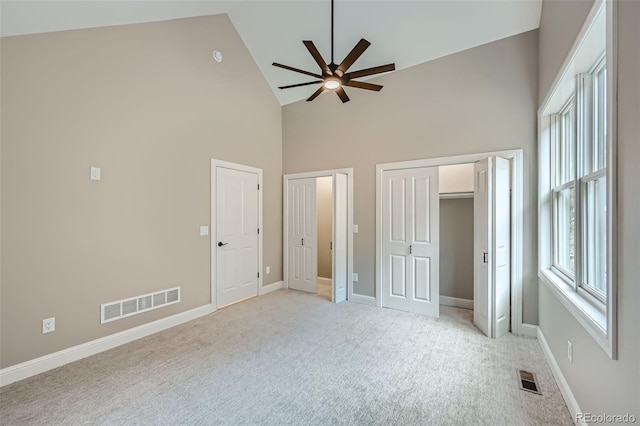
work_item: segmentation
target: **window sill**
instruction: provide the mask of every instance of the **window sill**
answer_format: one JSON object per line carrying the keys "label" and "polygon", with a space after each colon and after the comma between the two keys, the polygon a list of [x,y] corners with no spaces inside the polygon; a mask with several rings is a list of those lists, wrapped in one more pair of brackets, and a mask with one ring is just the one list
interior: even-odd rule
{"label": "window sill", "polygon": [[588,298],[576,291],[550,269],[540,269],[538,276],[545,283],[556,297],[563,305],[585,329],[603,349],[610,356],[612,356],[611,348],[607,334],[607,315],[603,310]]}

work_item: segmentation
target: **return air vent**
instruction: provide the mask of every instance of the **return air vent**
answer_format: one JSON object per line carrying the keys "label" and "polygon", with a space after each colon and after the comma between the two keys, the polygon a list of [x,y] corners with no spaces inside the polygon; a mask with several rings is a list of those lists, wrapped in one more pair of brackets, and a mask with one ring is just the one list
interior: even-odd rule
{"label": "return air vent", "polygon": [[180,302],[180,287],[176,287],[170,289],[126,299],[118,301],[101,304],[101,324],[109,322],[165,306]]}
{"label": "return air vent", "polygon": [[536,377],[534,373],[522,370],[517,370],[518,378],[520,389],[526,391],[541,395],[538,385]]}

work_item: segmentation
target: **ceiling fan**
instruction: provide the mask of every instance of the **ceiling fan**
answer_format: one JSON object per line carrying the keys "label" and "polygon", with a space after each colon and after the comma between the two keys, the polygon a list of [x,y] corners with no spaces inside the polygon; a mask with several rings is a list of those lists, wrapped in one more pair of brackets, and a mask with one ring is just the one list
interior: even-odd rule
{"label": "ceiling fan", "polygon": [[284,86],[280,86],[279,89],[286,89],[310,85],[323,84],[306,101],[312,101],[322,93],[327,90],[331,90],[335,92],[344,104],[350,100],[345,91],[344,86],[376,91],[380,91],[384,86],[375,84],[353,80],[356,78],[363,77],[395,70],[395,63],[360,70],[351,72],[346,72],[349,68],[364,52],[369,47],[371,43],[363,38],[357,44],[339,65],[334,64],[334,0],[331,0],[331,61],[328,65],[322,57],[313,42],[308,40],[302,42],[319,66],[321,70],[321,74],[314,73],[285,65],[274,62],[272,65],[284,69],[315,77],[318,80],[303,83]]}

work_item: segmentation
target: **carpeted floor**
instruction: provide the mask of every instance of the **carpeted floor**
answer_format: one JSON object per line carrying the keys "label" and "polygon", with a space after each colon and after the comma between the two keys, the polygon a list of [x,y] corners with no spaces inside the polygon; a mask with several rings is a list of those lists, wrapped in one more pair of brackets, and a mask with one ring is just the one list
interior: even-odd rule
{"label": "carpeted floor", "polygon": [[332,299],[332,282],[327,280],[318,280],[317,283],[317,296],[318,296],[329,301],[333,300]]}
{"label": "carpeted floor", "polygon": [[[536,340],[509,335],[496,341],[483,336],[472,324],[471,311],[442,306],[440,319],[350,303],[332,304],[312,294],[282,290],[222,309],[213,314],[22,381],[0,388],[0,425],[72,425],[275,424],[316,425],[339,424],[364,425],[433,425],[448,424],[525,425],[569,425],[573,423]],[[537,395],[519,390],[516,379],[516,367],[536,372],[543,395]]]}

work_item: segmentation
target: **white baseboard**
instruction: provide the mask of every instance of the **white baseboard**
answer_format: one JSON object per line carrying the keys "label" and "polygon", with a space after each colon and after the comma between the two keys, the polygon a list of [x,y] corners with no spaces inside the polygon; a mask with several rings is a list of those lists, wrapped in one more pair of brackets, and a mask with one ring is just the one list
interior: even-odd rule
{"label": "white baseboard", "polygon": [[317,277],[317,282],[318,284],[322,283],[330,285],[332,285],[332,280],[331,278]]}
{"label": "white baseboard", "polygon": [[180,313],[101,338],[15,365],[0,370],[0,387],[4,386],[84,358],[93,355],[170,328],[214,312],[211,304]]}
{"label": "white baseboard", "polygon": [[440,300],[440,304],[442,305],[461,308],[473,310],[473,300],[454,297],[444,296],[441,295],[439,298]]}
{"label": "white baseboard", "polygon": [[537,330],[537,337],[546,358],[551,368],[553,375],[575,423],[581,426],[588,426],[583,420],[578,421],[577,414],[582,412],[559,366],[556,361],[550,348],[540,328],[536,326]]}
{"label": "white baseboard", "polygon": [[285,281],[278,281],[261,287],[258,295],[262,295],[267,294],[271,292],[276,291],[282,288],[283,288],[284,282]]}
{"label": "white baseboard", "polygon": [[535,338],[538,337],[538,326],[536,325],[525,323],[521,323],[520,326],[519,335]]}
{"label": "white baseboard", "polygon": [[376,301],[375,297],[369,296],[353,293],[349,299],[349,301],[375,307],[376,305]]}

